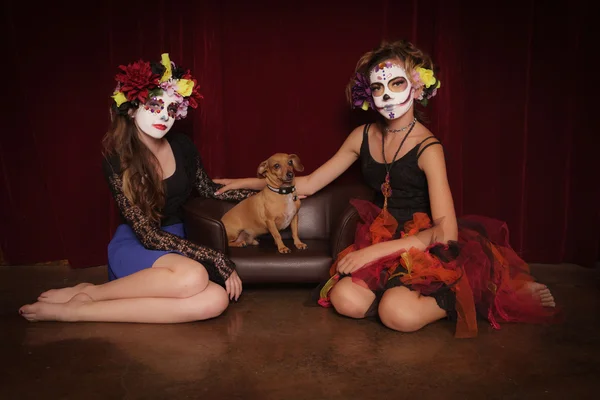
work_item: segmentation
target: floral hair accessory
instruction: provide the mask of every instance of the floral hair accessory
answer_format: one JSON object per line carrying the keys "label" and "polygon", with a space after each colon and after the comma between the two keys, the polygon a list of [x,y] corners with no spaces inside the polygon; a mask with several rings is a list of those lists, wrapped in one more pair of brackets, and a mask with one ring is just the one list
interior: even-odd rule
{"label": "floral hair accessory", "polygon": [[351,89],[352,97],[352,103],[354,108],[359,107],[366,111],[370,107],[374,109],[372,94],[369,82],[367,78],[361,73],[357,73],[355,79],[355,83]]}
{"label": "floral hair accessory", "polygon": [[375,66],[375,72],[376,72],[385,68],[391,68],[393,64],[392,62],[388,61],[386,62],[382,62]]}
{"label": "floral hair accessory", "polygon": [[433,97],[437,94],[437,89],[441,87],[441,83],[434,75],[433,70],[420,67],[417,67],[413,73],[412,76],[414,83],[415,88],[418,89],[422,87],[423,89],[419,98],[418,99],[423,106],[427,106],[429,99]]}
{"label": "floral hair accessory", "polygon": [[179,119],[186,118],[188,105],[197,109],[198,101],[204,97],[199,92],[199,86],[188,70],[176,66],[169,58],[168,52],[161,55],[161,62],[148,62],[141,60],[128,65],[119,65],[120,72],[115,77],[117,85],[113,93],[114,106],[120,115],[127,115],[129,110],[138,108],[140,104],[145,104],[149,97],[159,96],[164,92],[171,96],[175,96],[178,100],[179,106],[174,118]]}

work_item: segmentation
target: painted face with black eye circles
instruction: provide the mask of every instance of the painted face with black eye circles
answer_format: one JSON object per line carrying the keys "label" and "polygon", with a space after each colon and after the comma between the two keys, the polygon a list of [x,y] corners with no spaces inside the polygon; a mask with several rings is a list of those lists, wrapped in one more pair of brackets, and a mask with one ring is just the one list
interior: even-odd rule
{"label": "painted face with black eye circles", "polygon": [[411,108],[414,98],[414,89],[410,81],[404,68],[396,63],[388,61],[377,65],[376,67],[372,69],[369,76],[374,103],[377,110],[388,120],[393,120],[401,117]]}
{"label": "painted face with black eye circles", "polygon": [[149,97],[146,103],[140,105],[134,114],[134,121],[139,130],[148,135],[156,139],[160,139],[165,136],[174,124],[176,114],[179,106],[182,101],[181,97],[175,95],[171,96],[164,92],[158,96]]}

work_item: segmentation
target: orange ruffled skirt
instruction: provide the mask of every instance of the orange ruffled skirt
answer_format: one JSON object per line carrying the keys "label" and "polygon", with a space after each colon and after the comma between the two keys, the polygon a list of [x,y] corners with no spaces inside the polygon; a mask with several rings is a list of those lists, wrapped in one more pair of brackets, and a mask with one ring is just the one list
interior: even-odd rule
{"label": "orange ruffled skirt", "polygon": [[[477,315],[486,318],[494,329],[500,329],[500,322],[523,322],[538,323],[554,321],[558,313],[558,309],[545,307],[526,290],[519,291],[526,283],[536,281],[530,274],[529,266],[513,251],[508,242],[508,228],[504,222],[481,216],[467,216],[458,219],[459,232],[457,241],[446,244],[435,243],[423,251],[413,248],[383,257],[356,271],[351,274],[353,281],[361,281],[373,291],[382,291],[389,287],[392,280],[424,295],[433,295],[440,290],[452,290],[456,296],[456,324],[455,338],[477,337]],[[324,307],[331,307],[329,293],[341,277],[336,273],[337,262],[349,253],[380,242],[393,239],[399,224],[391,214],[368,201],[355,199],[350,202],[357,210],[362,220],[357,227],[354,243],[340,252],[330,271],[331,277],[320,291],[318,303]],[[432,227],[430,218],[424,213],[415,213],[411,221],[406,222],[400,236],[412,235]]]}

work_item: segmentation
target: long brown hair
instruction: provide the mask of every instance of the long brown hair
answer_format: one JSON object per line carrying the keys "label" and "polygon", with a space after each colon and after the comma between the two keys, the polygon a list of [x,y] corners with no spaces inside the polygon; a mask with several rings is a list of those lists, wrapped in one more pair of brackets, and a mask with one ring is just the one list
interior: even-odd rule
{"label": "long brown hair", "polygon": [[[376,48],[363,54],[356,64],[355,72],[346,87],[346,97],[348,102],[352,105],[352,88],[355,82],[354,76],[359,73],[368,79],[370,71],[378,64],[384,61],[397,58],[403,61],[405,69],[409,78],[413,84],[412,80],[413,72],[420,67],[433,70],[435,68],[430,57],[419,49],[410,42],[403,40],[392,42],[383,42]],[[415,101],[415,115],[419,121],[423,121],[424,117],[423,111],[416,107]]]}
{"label": "long brown hair", "polygon": [[159,211],[164,206],[165,198],[160,165],[156,157],[138,136],[138,129],[130,115],[120,115],[115,109],[111,107],[111,125],[102,142],[105,157],[118,156],[121,170],[124,194],[132,204],[138,207],[151,219],[156,222],[160,221],[161,215]]}

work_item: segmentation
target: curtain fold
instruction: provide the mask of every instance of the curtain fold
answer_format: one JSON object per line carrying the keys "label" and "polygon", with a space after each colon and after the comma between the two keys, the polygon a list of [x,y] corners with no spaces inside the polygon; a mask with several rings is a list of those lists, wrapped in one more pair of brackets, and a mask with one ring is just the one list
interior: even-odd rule
{"label": "curtain fold", "polygon": [[[68,259],[74,268],[106,264],[106,246],[120,219],[101,172],[101,141],[109,123],[110,98],[118,65],[139,59],[158,60],[162,52],[169,52],[173,61],[192,70],[205,97],[200,107],[174,126],[189,134],[197,145],[211,177],[253,177],[259,163],[275,152],[298,153],[309,174],[334,154],[354,127],[369,120],[370,114],[348,108],[343,92],[359,57],[383,40],[408,38],[434,58],[443,85],[426,110],[430,129],[443,141],[450,183],[458,215],[481,214],[507,221],[513,246],[527,262],[572,262],[591,267],[598,260],[600,245],[600,186],[596,184],[598,129],[591,99],[598,85],[592,73],[592,19],[582,0],[549,2],[523,1],[518,8],[507,2],[488,9],[486,4],[470,0],[384,1],[368,4],[336,0],[328,2],[308,0],[294,6],[271,0],[250,2],[218,1],[187,2],[147,1],[143,7],[126,7],[114,0],[107,0],[89,14],[73,1],[38,6],[36,14],[29,12],[27,3],[3,2],[2,32],[6,44],[7,90],[2,100],[7,117],[0,139],[0,247],[7,263],[20,264]],[[361,179],[356,164],[341,179]]]}

